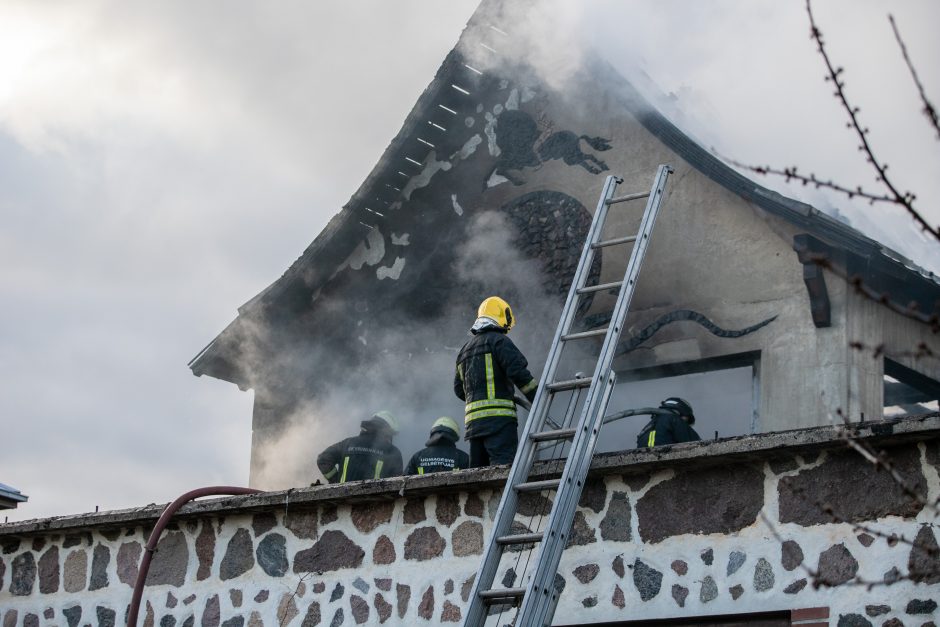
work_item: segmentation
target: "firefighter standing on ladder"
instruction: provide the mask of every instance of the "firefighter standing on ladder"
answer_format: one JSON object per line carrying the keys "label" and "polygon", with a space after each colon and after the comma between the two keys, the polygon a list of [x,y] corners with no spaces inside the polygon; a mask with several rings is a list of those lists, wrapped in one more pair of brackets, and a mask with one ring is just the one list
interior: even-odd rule
{"label": "firefighter standing on ladder", "polygon": [[478,316],[470,331],[472,336],[458,353],[454,383],[455,394],[465,402],[465,437],[470,443],[470,467],[512,463],[518,444],[516,407],[513,398],[516,385],[530,402],[534,397],[538,383],[529,372],[527,360],[506,334],[516,324],[509,303],[495,296],[484,300],[479,307]]}

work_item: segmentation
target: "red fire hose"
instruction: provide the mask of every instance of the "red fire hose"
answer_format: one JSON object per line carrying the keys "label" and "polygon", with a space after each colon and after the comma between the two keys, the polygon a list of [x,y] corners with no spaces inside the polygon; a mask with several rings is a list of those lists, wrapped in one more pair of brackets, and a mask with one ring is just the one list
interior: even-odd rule
{"label": "red fire hose", "polygon": [[201,497],[217,495],[221,496],[234,495],[244,495],[262,492],[255,489],[239,487],[221,486],[212,486],[192,490],[180,496],[166,507],[153,530],[146,545],[135,584],[131,603],[129,607],[127,622],[127,627],[136,627],[144,586],[148,573],[150,564],[158,541],[162,532],[178,509],[188,502]]}

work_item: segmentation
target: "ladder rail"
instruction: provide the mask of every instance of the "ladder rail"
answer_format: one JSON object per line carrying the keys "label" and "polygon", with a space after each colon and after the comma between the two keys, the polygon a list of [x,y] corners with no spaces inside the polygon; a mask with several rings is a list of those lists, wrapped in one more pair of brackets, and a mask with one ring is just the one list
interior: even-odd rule
{"label": "ladder rail", "polygon": [[[620,179],[610,174],[606,179],[587,238],[589,244],[584,246],[558,325],[526,422],[526,426],[509,473],[490,533],[490,539],[485,546],[480,569],[473,585],[465,625],[482,625],[486,616],[486,609],[483,603],[477,602],[480,592],[489,589],[495,579],[502,551],[495,539],[508,534],[518,505],[518,496],[513,487],[526,479],[537,452],[528,437],[529,433],[542,430],[553,393],[546,388],[554,378],[563,344],[560,337],[569,332],[574,319],[577,300],[581,297],[576,291],[586,283],[594,257],[594,250],[591,245],[599,241],[606,219],[609,206],[606,202],[613,194]],[[505,511],[510,511],[512,515],[506,516]]]}
{"label": "ladder rail", "polygon": [[[594,373],[594,384],[589,388],[579,423],[545,529],[544,541],[536,548],[535,569],[530,577],[517,619],[519,625],[543,625],[558,594],[553,588],[554,577],[568,538],[579,498],[592,460],[596,442],[617,376],[611,369],[619,337],[636,288],[636,283],[648,246],[651,233],[661,205],[661,200],[669,170],[668,166],[660,166],[655,179],[654,190],[649,196],[635,247],[625,271],[623,283]],[[597,395],[594,388],[603,380],[603,387]]]}
{"label": "ladder rail", "polygon": [[[636,282],[662,198],[666,180],[672,169],[663,164],[658,168],[652,191],[645,193],[613,198],[616,187],[622,180],[614,176],[607,176],[569,291],[524,428],[483,554],[481,566],[473,585],[464,626],[482,626],[488,616],[486,599],[505,598],[507,592],[492,588],[506,543],[498,540],[518,536],[509,532],[518,510],[520,491],[557,489],[540,542],[535,550],[533,570],[528,577],[515,625],[540,625],[550,624],[560,594],[554,590],[554,581],[592,460],[598,437],[616,380],[612,367],[617,345],[636,287]],[[553,383],[563,350],[577,311],[577,305],[593,264],[610,206],[616,202],[646,196],[648,200],[618,295],[612,318],[606,330],[603,345],[587,390],[577,426],[573,430],[571,443],[560,479],[534,482],[528,480],[542,440],[538,436],[550,420],[549,412],[556,393],[569,388]],[[573,389],[564,421],[568,425],[573,410],[572,401],[581,391],[581,385]],[[512,588],[512,596],[518,598],[520,588]]]}
{"label": "ladder rail", "polygon": [[[535,569],[529,580],[516,623],[522,625],[543,625],[548,609],[554,605],[559,594],[554,587],[554,578],[562,554],[566,547],[576,509],[593,455],[585,455],[581,449],[594,450],[601,425],[585,418],[602,414],[610,399],[616,379],[616,373],[610,372],[604,382],[604,387],[600,394],[586,400],[582,422],[590,423],[579,426],[568,457],[573,463],[566,464],[551,511],[544,527],[542,543],[536,548]],[[575,485],[578,489],[565,489]]]}

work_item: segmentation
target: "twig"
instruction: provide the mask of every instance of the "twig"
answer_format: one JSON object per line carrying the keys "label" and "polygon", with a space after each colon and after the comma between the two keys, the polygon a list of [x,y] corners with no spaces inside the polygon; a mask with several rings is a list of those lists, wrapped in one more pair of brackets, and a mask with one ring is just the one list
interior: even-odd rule
{"label": "twig", "polygon": [[[923,342],[919,342],[916,347],[916,350],[908,351],[892,351],[891,356],[895,358],[902,357],[910,358],[915,360],[927,358],[935,361],[939,359],[936,353]],[[884,344],[870,345],[860,341],[850,341],[849,347],[860,352],[871,351],[873,358],[878,358],[885,354],[885,348]]]}
{"label": "twig", "polygon": [[760,175],[774,175],[784,177],[785,181],[789,182],[794,180],[805,185],[813,185],[816,189],[823,188],[845,194],[851,199],[856,197],[869,200],[871,204],[878,202],[893,204],[898,204],[894,196],[874,194],[866,191],[860,186],[853,189],[840,185],[832,180],[824,180],[817,178],[815,174],[806,175],[799,173],[797,166],[787,167],[781,169],[770,166],[752,166],[726,157],[716,152],[713,147],[712,151],[725,161],[739,168],[747,170]]}
{"label": "twig", "polygon": [[923,112],[931,125],[937,133],[937,138],[940,139],[940,123],[936,109],[928,99],[923,86],[909,57],[906,46],[900,34],[893,16],[889,13],[888,17],[893,31],[913,80],[917,88],[924,107]]}
{"label": "twig", "polygon": [[[777,542],[782,546],[784,545],[784,540],[776,528],[774,524],[765,513],[762,508],[758,514],[767,526]],[[805,571],[809,578],[815,581],[818,576],[818,572],[814,570],[805,562],[805,558],[800,560],[799,566]]]}
{"label": "twig", "polygon": [[892,311],[905,317],[929,326],[933,334],[940,334],[940,316],[937,312],[929,314],[921,312],[916,302],[912,302],[904,306],[892,299],[889,293],[876,291],[865,283],[861,275],[855,274],[850,276],[835,266],[826,254],[820,253],[808,253],[804,258],[822,268],[830,271],[846,281],[855,288],[856,293],[887,307]]}
{"label": "twig", "polygon": [[[803,489],[790,486],[790,490],[805,502],[811,503],[829,518],[833,524],[850,524],[853,533],[865,533],[885,540],[891,544],[900,544],[909,546],[913,550],[922,551],[927,558],[934,559],[940,554],[940,550],[930,547],[921,546],[904,536],[893,533],[889,534],[860,523],[849,521],[836,512],[834,508],[829,504],[810,498]],[[827,587],[833,587],[846,584],[856,586],[865,586],[870,590],[878,586],[889,586],[904,580],[919,581],[926,575],[932,576],[936,574],[934,570],[924,573],[909,572],[905,573],[898,571],[895,577],[878,581],[867,580],[860,576],[856,576],[845,582],[838,584],[831,582],[807,564],[804,558],[800,560],[799,567],[806,573],[814,588]],[[760,516],[778,543],[783,547],[784,541],[772,522],[762,510]],[[871,455],[865,450],[863,456],[871,462]]]}
{"label": "twig", "polygon": [[298,596],[301,587],[304,583],[306,579],[312,576],[314,572],[308,572],[301,576],[296,586],[286,601],[282,600],[279,606],[277,614],[278,622],[279,627],[284,627],[284,625],[287,620],[288,612],[286,608],[290,601]]}
{"label": "twig", "polygon": [[849,436],[845,436],[845,440],[848,446],[853,449],[878,469],[885,470],[894,481],[901,489],[904,494],[913,500],[919,505],[923,507],[930,507],[930,505],[922,495],[911,487],[897,471],[883,453],[877,454],[872,450],[858,442]]}
{"label": "twig", "polygon": [[[899,543],[903,545],[914,546],[914,542],[901,535],[894,533],[889,534],[867,526],[859,522],[850,520],[837,511],[831,504],[814,499],[807,495],[805,490],[796,486],[789,485],[788,488],[792,493],[800,498],[803,502],[811,504],[828,517],[830,522],[834,524],[843,524],[850,525],[855,533],[867,533],[876,537],[884,539],[893,545]],[[934,520],[938,516],[937,512],[934,512]]]}
{"label": "twig", "polygon": [[[797,565],[806,573],[814,588],[827,587],[833,587],[846,584],[866,587],[870,590],[878,586],[889,586],[904,580],[915,580],[913,573],[903,573],[899,571],[897,577],[891,580],[872,581],[856,576],[842,584],[834,584],[821,576],[819,572],[807,564],[804,556]],[[838,518],[830,508],[825,508],[817,500],[815,504],[828,514],[834,523],[850,524],[853,528],[853,532],[864,532],[878,537],[908,545],[915,549],[914,542],[907,540],[904,536],[888,535],[883,532],[866,527],[857,523],[849,523]],[[759,515],[777,542],[782,546],[785,541],[767,515],[762,509]],[[925,553],[931,557],[935,554],[935,550],[925,549]]]}
{"label": "twig", "polygon": [[817,42],[818,51],[823,58],[828,72],[826,79],[834,84],[836,90],[833,95],[839,100],[849,117],[848,127],[854,130],[860,142],[859,149],[866,155],[866,159],[877,172],[877,180],[882,183],[888,190],[895,203],[905,208],[912,218],[936,239],[940,241],[940,227],[935,227],[929,224],[926,220],[912,205],[916,197],[912,192],[900,193],[887,176],[888,165],[879,161],[874,154],[867,137],[869,130],[861,126],[857,116],[860,109],[850,104],[844,90],[845,84],[839,77],[845,69],[834,67],[825,48],[821,31],[816,24],[812,11],[811,0],[806,0],[806,7],[811,27],[811,38]]}
{"label": "twig", "polygon": [[940,332],[940,318],[936,313],[930,314],[926,314],[918,311],[916,305],[911,305],[903,306],[891,300],[889,294],[876,291],[864,283],[860,275],[854,275],[848,278],[849,283],[856,289],[856,292],[872,300],[880,303],[886,306],[893,311],[904,316],[923,323],[929,325],[934,334]]}
{"label": "twig", "polygon": [[934,510],[935,518],[938,513],[936,509],[936,504],[930,503],[926,498],[926,494],[922,494],[910,485],[900,474],[896,469],[890,459],[884,451],[876,452],[869,444],[858,439],[855,435],[855,427],[841,408],[837,408],[836,412],[843,422],[840,435],[849,447],[853,449],[874,466],[879,471],[884,470],[901,489],[904,494],[919,506]]}

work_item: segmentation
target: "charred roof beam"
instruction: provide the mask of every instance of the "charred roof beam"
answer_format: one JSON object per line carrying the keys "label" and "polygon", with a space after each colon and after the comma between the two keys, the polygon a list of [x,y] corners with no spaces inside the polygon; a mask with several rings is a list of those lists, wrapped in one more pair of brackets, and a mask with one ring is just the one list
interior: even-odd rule
{"label": "charred roof beam", "polygon": [[807,289],[810,301],[810,309],[815,328],[826,328],[831,326],[831,304],[823,272],[823,266],[832,262],[832,248],[816,238],[808,234],[799,234],[794,237],[793,249],[797,252],[798,258],[803,267],[803,279]]}

